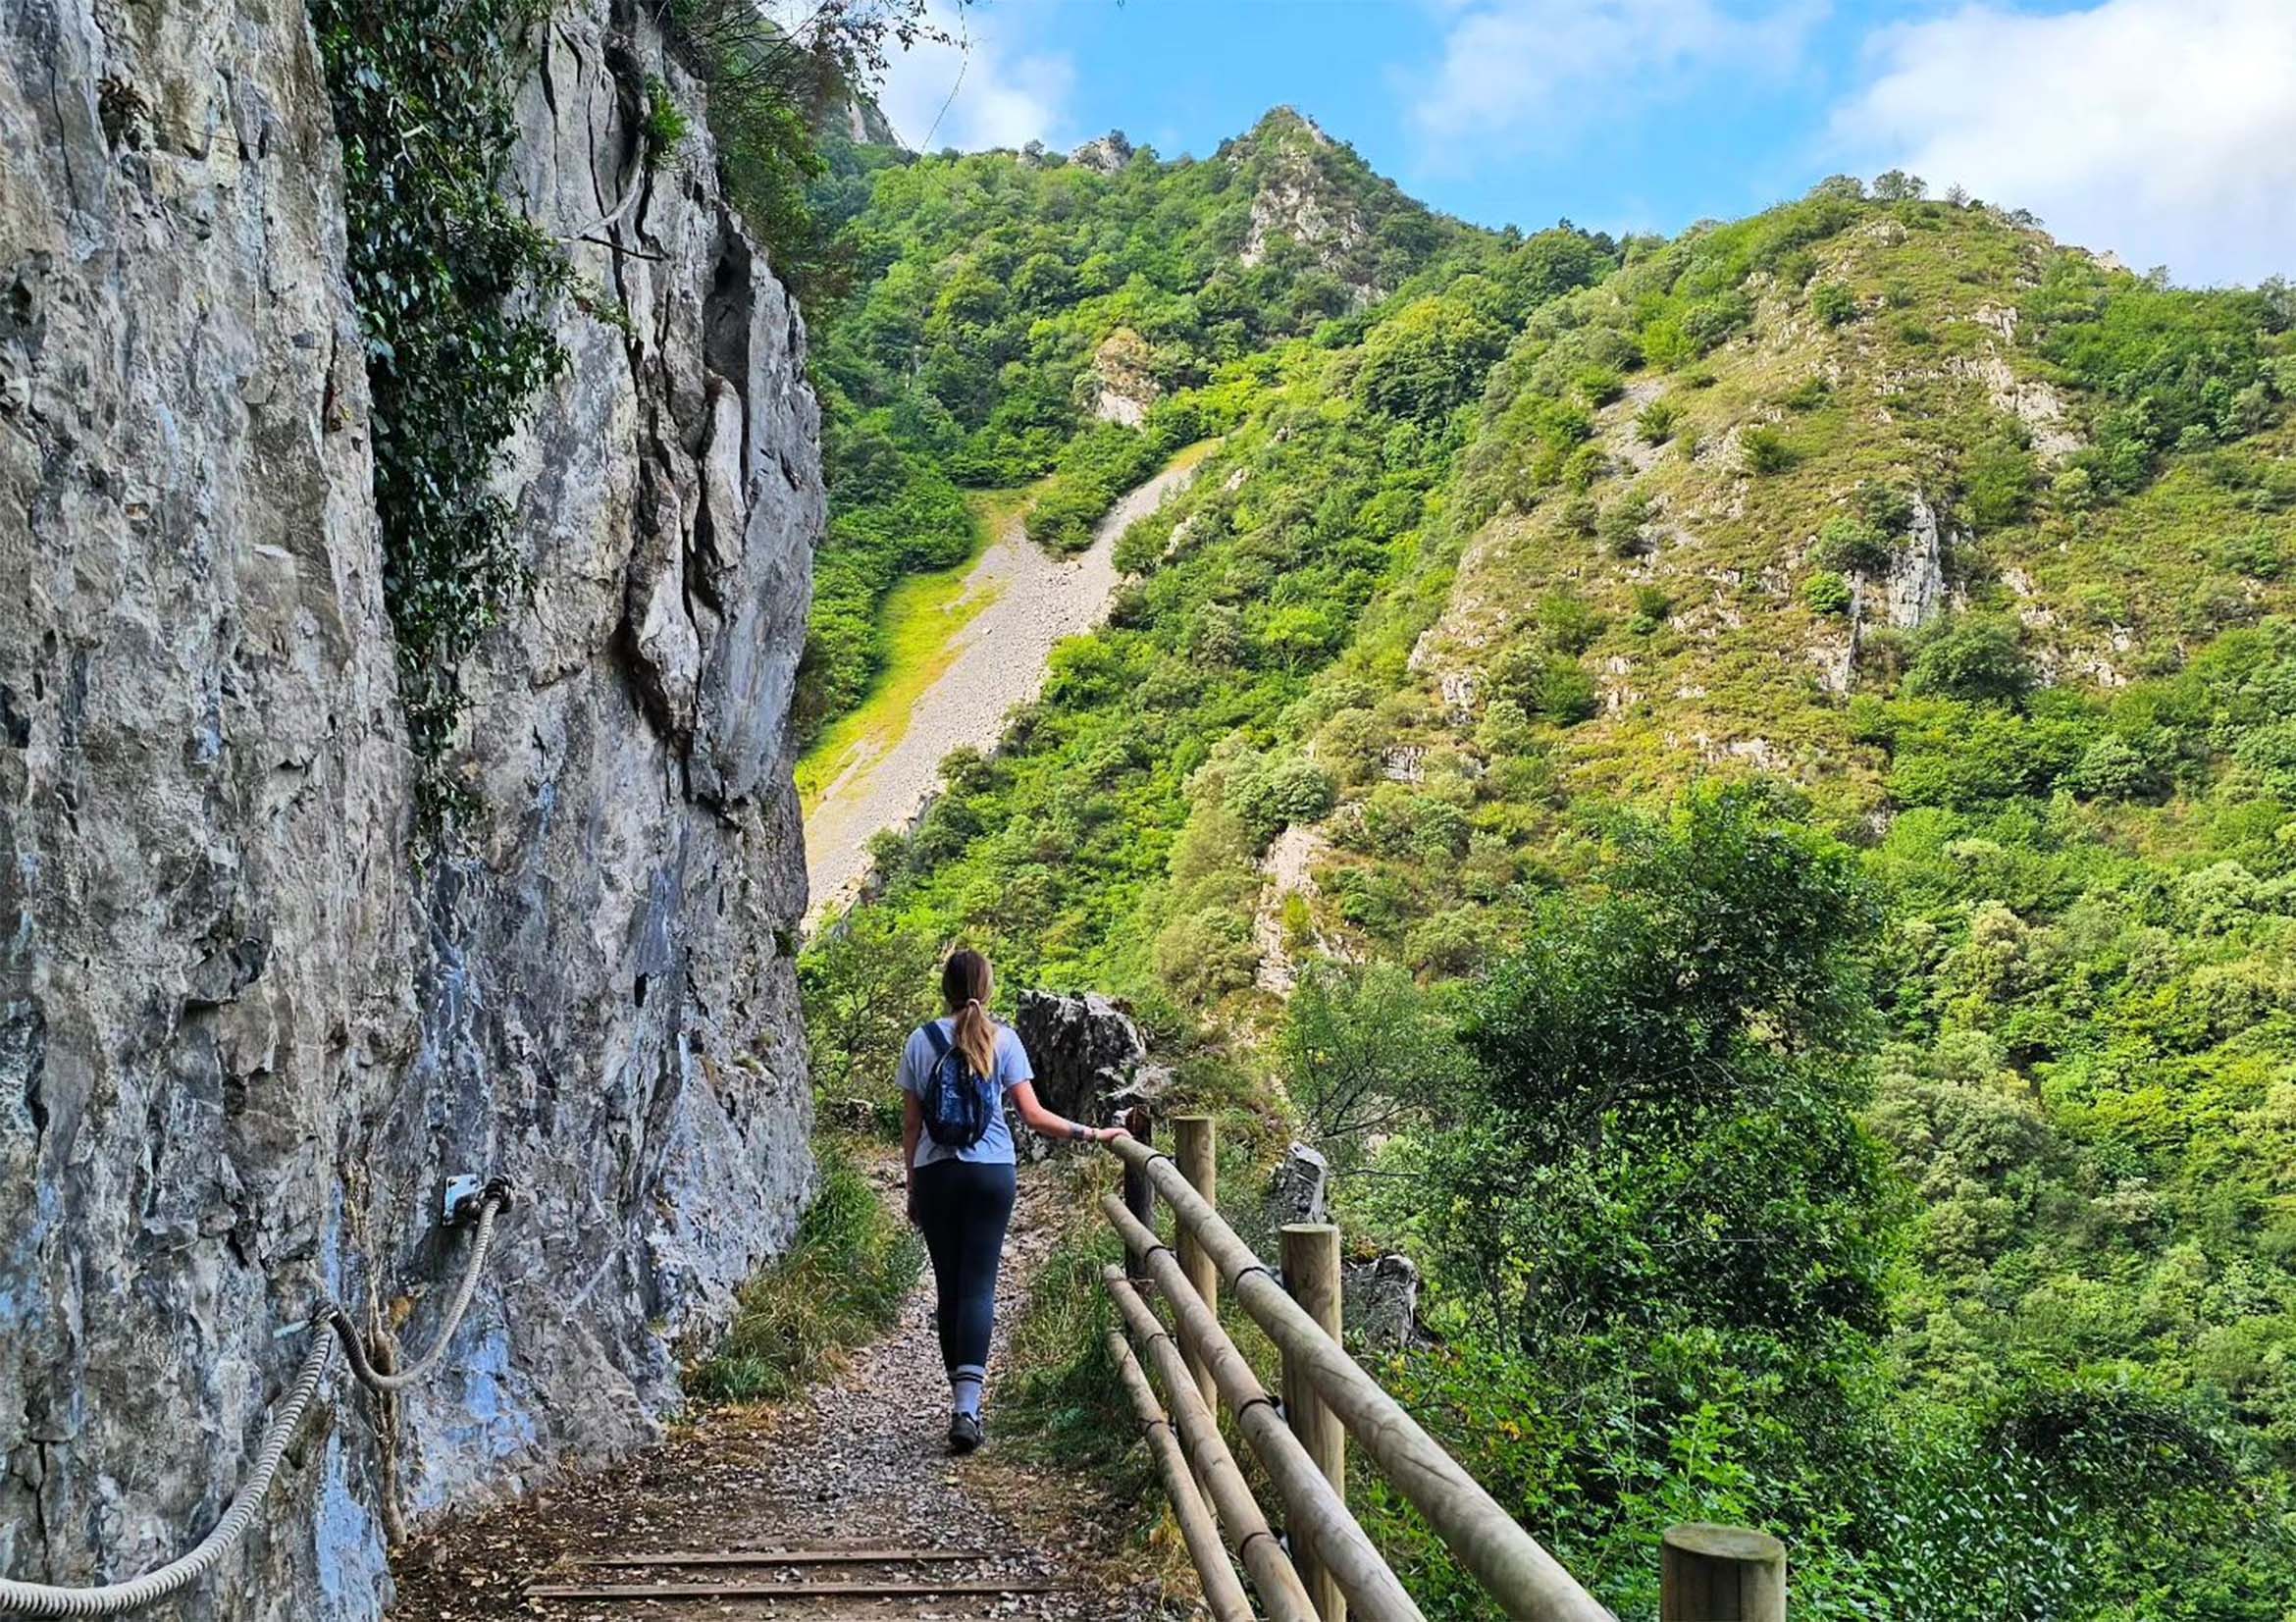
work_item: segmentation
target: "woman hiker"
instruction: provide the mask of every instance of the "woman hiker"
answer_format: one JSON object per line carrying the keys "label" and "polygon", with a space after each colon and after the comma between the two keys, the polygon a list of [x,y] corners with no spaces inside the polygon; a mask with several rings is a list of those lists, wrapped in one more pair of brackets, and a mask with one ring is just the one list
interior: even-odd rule
{"label": "woman hiker", "polygon": [[1120,1128],[1093,1128],[1045,1110],[1034,1093],[1031,1063],[1017,1033],[990,1019],[991,968],[980,952],[961,948],[949,957],[941,978],[947,1015],[920,1027],[908,1040],[898,1072],[905,1104],[904,1150],[908,1213],[926,1242],[937,1285],[936,1328],[954,1401],[947,1441],[951,1453],[968,1453],[983,1440],[980,1405],[993,1326],[995,1289],[1004,1239],[1016,1197],[1016,1154],[1002,1102],[1009,1097],[1020,1120],[1039,1135],[1104,1143],[1124,1135]]}

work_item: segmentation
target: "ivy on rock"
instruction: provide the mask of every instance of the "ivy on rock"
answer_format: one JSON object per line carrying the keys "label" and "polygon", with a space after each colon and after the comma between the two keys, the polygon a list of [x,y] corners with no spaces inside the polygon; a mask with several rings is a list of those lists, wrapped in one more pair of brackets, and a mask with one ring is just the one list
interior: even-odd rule
{"label": "ivy on rock", "polygon": [[399,690],[433,819],[451,810],[439,762],[467,703],[457,676],[461,661],[528,586],[527,572],[515,546],[510,505],[493,485],[504,443],[541,389],[566,364],[548,312],[575,278],[560,249],[502,196],[497,184],[516,133],[512,102],[527,33],[548,15],[541,0],[316,0],[311,10],[343,153],[350,283],[365,339],[371,399],[375,497],[383,533],[386,600],[397,640]]}

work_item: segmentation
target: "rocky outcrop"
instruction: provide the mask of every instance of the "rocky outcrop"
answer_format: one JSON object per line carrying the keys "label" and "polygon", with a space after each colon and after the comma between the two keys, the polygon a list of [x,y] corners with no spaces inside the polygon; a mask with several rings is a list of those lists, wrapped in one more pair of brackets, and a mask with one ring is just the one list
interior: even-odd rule
{"label": "rocky outcrop", "polygon": [[1053,1112],[1096,1125],[1115,1122],[1134,1104],[1154,1101],[1169,1079],[1167,1071],[1149,1062],[1144,1038],[1130,1016],[1104,995],[1093,993],[1075,996],[1027,989],[1018,995],[1013,1026],[1030,1057],[1039,1097]]}
{"label": "rocky outcrop", "polygon": [[1131,328],[1119,327],[1099,344],[1080,383],[1086,393],[1088,413],[1096,420],[1136,428],[1143,426],[1149,409],[1163,393],[1153,372],[1155,356],[1152,347]]}
{"label": "rocky outcrop", "polygon": [[1070,154],[1070,162],[1103,174],[1115,174],[1123,169],[1134,155],[1135,147],[1122,131],[1112,131],[1106,134],[1078,145]]}
{"label": "rocky outcrop", "polygon": [[1889,572],[1881,583],[1886,623],[1899,628],[1915,629],[1939,615],[1945,604],[1947,589],[1944,566],[1946,541],[1936,511],[1918,492],[1911,495],[1911,520]]}
{"label": "rocky outcrop", "polygon": [[1285,1225],[1320,1224],[1328,1220],[1329,1162],[1323,1154],[1306,1143],[1293,1141],[1272,1177],[1267,1203],[1269,1225],[1278,1230]]}
{"label": "rocky outcrop", "polygon": [[1339,166],[1331,137],[1311,120],[1288,107],[1271,111],[1240,145],[1249,152],[1248,170],[1255,186],[1246,235],[1237,252],[1237,263],[1249,270],[1267,261],[1278,240],[1288,239],[1307,250],[1315,263],[1346,284],[1359,305],[1373,301],[1383,288],[1349,272],[1350,263],[1372,236],[1375,223],[1334,173]]}
{"label": "rocky outcrop", "polygon": [[1397,1351],[1425,1341],[1430,1337],[1420,1322],[1417,1309],[1421,1282],[1420,1269],[1406,1256],[1392,1252],[1370,1262],[1347,1263],[1342,1270],[1343,1310],[1347,1325],[1360,1345],[1373,1351]]}
{"label": "rocky outcrop", "polygon": [[427,1343],[460,1243],[429,1221],[437,1180],[458,1171],[506,1174],[524,1194],[442,1377],[397,1404],[387,1451],[371,1404],[336,1393],[239,1555],[174,1614],[200,1618],[369,1618],[387,1599],[385,1525],[518,1490],[651,1438],[676,1391],[676,1347],[789,1232],[808,1182],[806,1076],[787,944],[805,898],[801,839],[782,734],[823,505],[799,315],[719,194],[704,136],[660,169],[643,163],[631,66],[699,103],[643,6],[574,0],[538,31],[512,188],[628,325],[562,312],[570,365],[516,442],[504,479],[536,588],[466,673],[473,713],[450,765],[479,807],[475,850],[453,861],[409,861],[414,779],[396,701],[371,476],[362,348],[346,291],[339,164],[307,20],[293,0],[159,0],[130,10],[60,0],[0,12],[0,1572],[58,1583],[128,1574],[168,1556],[214,1520],[302,1341],[273,1336],[327,1290],[416,1347]]}

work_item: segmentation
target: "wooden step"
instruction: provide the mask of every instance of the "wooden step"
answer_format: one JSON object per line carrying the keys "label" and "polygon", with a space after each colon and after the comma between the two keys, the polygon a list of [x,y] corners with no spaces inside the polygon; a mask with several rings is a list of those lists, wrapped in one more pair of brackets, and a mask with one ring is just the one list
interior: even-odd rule
{"label": "wooden step", "polygon": [[758,1584],[719,1583],[666,1583],[619,1586],[532,1584],[523,1591],[528,1598],[629,1600],[675,1598],[750,1598],[772,1599],[940,1597],[945,1596],[996,1596],[1063,1592],[1065,1586],[1046,1582],[937,1582],[922,1580],[905,1583],[887,1582]]}
{"label": "wooden step", "polygon": [[942,1548],[867,1548],[850,1545],[724,1551],[679,1551],[599,1555],[585,1557],[574,1563],[590,1567],[691,1567],[778,1565],[897,1564],[976,1560],[990,1557],[985,1551]]}

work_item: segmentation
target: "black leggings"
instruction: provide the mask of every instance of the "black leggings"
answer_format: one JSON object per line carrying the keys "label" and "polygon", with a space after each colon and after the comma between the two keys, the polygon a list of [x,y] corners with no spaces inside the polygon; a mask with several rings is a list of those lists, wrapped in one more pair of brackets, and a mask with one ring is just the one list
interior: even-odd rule
{"label": "black leggings", "polygon": [[936,1323],[945,1369],[986,1368],[993,1329],[995,1289],[1004,1240],[1016,1199],[1017,1176],[1014,1164],[985,1164],[947,1160],[930,1163],[913,1173],[915,1214],[933,1266],[937,1289]]}

